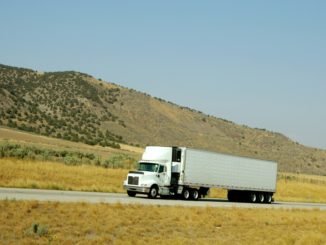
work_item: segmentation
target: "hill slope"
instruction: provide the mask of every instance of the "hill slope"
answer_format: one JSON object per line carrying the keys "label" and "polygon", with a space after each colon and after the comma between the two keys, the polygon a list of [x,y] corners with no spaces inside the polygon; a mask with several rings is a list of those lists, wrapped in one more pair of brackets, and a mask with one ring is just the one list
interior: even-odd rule
{"label": "hill slope", "polygon": [[303,146],[289,139],[283,135],[259,129],[254,129],[217,118],[152,97],[148,95],[113,84],[98,80],[86,74],[75,72],[57,72],[41,73],[31,70],[0,65],[0,124],[53,137],[82,142],[89,144],[98,144],[105,146],[119,147],[118,143],[138,144],[144,146],[148,144],[153,145],[179,145],[198,148],[239,155],[272,160],[279,162],[279,170],[283,171],[300,172],[326,175],[326,151]]}

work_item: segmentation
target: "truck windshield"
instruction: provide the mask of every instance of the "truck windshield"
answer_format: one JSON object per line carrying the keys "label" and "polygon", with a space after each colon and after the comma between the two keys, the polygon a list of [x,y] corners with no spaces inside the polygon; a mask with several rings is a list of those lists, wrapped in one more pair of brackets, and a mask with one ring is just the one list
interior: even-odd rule
{"label": "truck windshield", "polygon": [[139,165],[139,166],[138,170],[142,171],[157,172],[159,167],[159,164],[151,163],[140,162]]}

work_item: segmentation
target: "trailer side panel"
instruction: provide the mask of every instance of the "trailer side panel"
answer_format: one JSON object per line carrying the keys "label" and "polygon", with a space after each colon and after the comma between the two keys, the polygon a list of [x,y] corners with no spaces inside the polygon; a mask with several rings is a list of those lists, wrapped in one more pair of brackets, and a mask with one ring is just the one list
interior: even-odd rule
{"label": "trailer side panel", "polygon": [[186,158],[183,167],[184,172],[183,175],[183,184],[186,185],[196,186],[219,187],[227,189],[240,190],[253,190],[271,192],[275,192],[276,188],[277,164],[271,161],[259,160],[249,158],[232,156],[230,155],[216,153],[186,148]]}

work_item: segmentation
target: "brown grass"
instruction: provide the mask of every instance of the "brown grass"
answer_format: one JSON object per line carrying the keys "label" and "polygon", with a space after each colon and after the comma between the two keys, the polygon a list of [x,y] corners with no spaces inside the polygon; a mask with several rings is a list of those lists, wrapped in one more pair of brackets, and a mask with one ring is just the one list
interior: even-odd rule
{"label": "brown grass", "polygon": [[[124,169],[106,169],[99,167],[87,165],[77,166],[68,166],[61,163],[53,162],[48,162],[32,161],[12,159],[0,159],[0,186],[7,187],[37,188],[46,189],[73,190],[111,192],[125,192],[122,188],[122,181],[127,177],[128,170]],[[326,203],[326,176],[305,175],[280,173],[278,178],[277,189],[275,200],[280,201],[291,201],[314,202],[319,202]],[[211,189],[210,197],[226,198],[226,190],[218,189]]]}
{"label": "brown grass", "polygon": [[[309,244],[326,244],[326,211],[308,210],[255,209],[196,208],[149,206],[112,204],[59,203],[28,201],[0,201],[0,241],[6,244],[146,244],[288,244],[304,245]],[[34,234],[32,227],[38,224],[38,228]]]}
{"label": "brown grass", "polygon": [[124,169],[105,169],[105,168],[88,165],[74,166],[68,166],[61,163],[53,162],[46,162],[12,159],[0,159],[0,186],[5,187],[37,188],[42,189],[72,190],[89,191],[114,192],[122,192],[122,182],[125,178],[127,176],[128,170]]}
{"label": "brown grass", "polygon": [[298,174],[282,173],[278,175],[277,191],[275,196],[276,200],[291,201],[314,202],[321,202],[326,203],[326,176],[322,176],[308,175]]}

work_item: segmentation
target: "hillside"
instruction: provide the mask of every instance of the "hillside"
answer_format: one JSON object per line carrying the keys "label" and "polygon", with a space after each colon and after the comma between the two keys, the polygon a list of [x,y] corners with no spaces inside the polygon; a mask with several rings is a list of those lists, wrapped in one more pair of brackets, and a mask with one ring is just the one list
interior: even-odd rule
{"label": "hillside", "polygon": [[120,149],[117,149],[108,147],[104,147],[97,145],[90,145],[78,142],[74,142],[56,138],[49,137],[28,132],[21,131],[16,129],[0,127],[0,145],[11,144],[16,144],[22,146],[27,146],[34,147],[37,149],[51,150],[58,151],[69,151],[87,153],[91,153],[98,156],[104,160],[115,156],[124,155],[134,159],[139,159],[144,149],[137,147],[131,146],[123,144],[120,144]]}
{"label": "hillside", "polygon": [[262,129],[255,129],[238,125],[229,121],[206,115],[200,112],[173,104],[130,89],[96,79],[86,74],[75,72],[51,72],[41,73],[31,70],[0,65],[0,125],[11,127],[44,135],[94,145],[109,146],[119,148],[121,143],[144,146],[149,145],[180,145],[257,158],[279,161],[279,170],[284,171],[308,173],[326,175],[326,151],[307,147],[292,141],[283,135]]}

